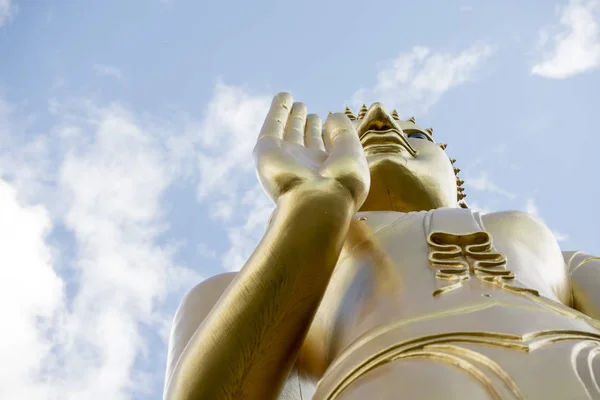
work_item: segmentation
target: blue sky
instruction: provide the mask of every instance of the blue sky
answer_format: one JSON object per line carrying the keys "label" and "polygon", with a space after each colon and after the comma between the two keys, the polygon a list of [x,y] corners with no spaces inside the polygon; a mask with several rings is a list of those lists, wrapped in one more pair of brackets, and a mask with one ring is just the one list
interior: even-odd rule
{"label": "blue sky", "polygon": [[157,399],[161,397],[168,335],[173,313],[183,294],[202,279],[227,270],[238,270],[260,239],[272,207],[256,181],[250,152],[273,94],[285,90],[320,115],[380,100],[406,118],[415,115],[419,124],[434,127],[437,141],[449,144],[447,152],[458,161],[470,206],[486,212],[513,209],[525,210],[543,219],[556,235],[563,249],[600,254],[599,164],[600,133],[596,119],[600,100],[600,0],[522,1],[381,1],[376,6],[357,1],[331,2],[204,2],[176,0],[86,1],[0,0],[0,307],[6,326],[1,335],[0,360],[13,360],[9,368],[0,368],[0,398],[18,399]]}

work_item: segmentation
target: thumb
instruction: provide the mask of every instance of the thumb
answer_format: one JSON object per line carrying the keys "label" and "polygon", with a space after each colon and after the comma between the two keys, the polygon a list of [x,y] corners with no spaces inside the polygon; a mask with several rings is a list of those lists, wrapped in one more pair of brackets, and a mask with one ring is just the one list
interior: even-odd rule
{"label": "thumb", "polygon": [[350,190],[357,201],[362,202],[370,182],[370,174],[366,158],[356,130],[348,117],[342,113],[336,113],[329,116],[324,125],[323,137],[329,152],[328,157],[323,164],[319,172],[324,176],[336,179]]}
{"label": "thumb", "polygon": [[333,148],[334,142],[342,136],[351,136],[358,140],[357,134],[351,120],[343,113],[335,113],[328,116],[323,128],[323,136],[324,144],[330,153]]}

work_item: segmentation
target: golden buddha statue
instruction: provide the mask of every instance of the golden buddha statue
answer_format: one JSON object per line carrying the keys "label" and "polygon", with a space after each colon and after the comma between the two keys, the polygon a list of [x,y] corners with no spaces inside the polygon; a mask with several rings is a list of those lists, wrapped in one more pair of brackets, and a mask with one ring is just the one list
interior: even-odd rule
{"label": "golden buddha statue", "polygon": [[164,399],[314,399],[318,400],[411,399],[600,399],[600,259],[580,252],[562,252],[550,230],[542,222],[523,212],[500,212],[481,215],[466,206],[458,172],[440,144],[435,143],[431,131],[418,127],[413,119],[401,121],[395,111],[389,114],[379,102],[361,109],[356,117],[348,108],[345,113],[331,114],[324,124],[286,92],[275,96],[254,151],[259,180],[277,206],[263,239],[240,272],[218,275],[199,284],[185,297],[176,314],[171,333]]}

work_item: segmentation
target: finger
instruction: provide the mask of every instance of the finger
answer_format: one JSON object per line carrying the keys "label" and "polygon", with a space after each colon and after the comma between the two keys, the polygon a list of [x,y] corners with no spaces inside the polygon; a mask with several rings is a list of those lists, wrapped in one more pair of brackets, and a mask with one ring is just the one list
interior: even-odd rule
{"label": "finger", "polygon": [[[330,139],[331,139],[330,135],[327,135],[325,129],[322,129],[321,136],[321,137],[323,141],[326,152],[330,152],[332,149],[332,144]],[[329,115],[325,123],[327,124],[327,122],[331,116],[333,114],[329,114]]]}
{"label": "finger", "polygon": [[284,131],[283,139],[288,142],[296,143],[304,146],[304,131],[306,122],[307,110],[305,104],[298,102],[293,104],[291,112]]}
{"label": "finger", "polygon": [[[322,137],[326,151],[331,152],[333,148],[332,138],[342,131],[355,132],[355,128],[349,118],[343,113],[330,113],[325,123],[324,128],[322,132]],[[356,134],[353,136],[357,136]]]}
{"label": "finger", "polygon": [[271,107],[266,117],[259,135],[259,139],[268,136],[273,136],[282,139],[285,125],[286,125],[293,102],[292,96],[287,93],[280,93],[275,95],[272,102]]}
{"label": "finger", "polygon": [[325,123],[322,135],[325,147],[332,151],[336,145],[338,147],[340,142],[351,146],[357,147],[362,149],[356,130],[351,121],[344,113],[334,113],[328,117]]}
{"label": "finger", "polygon": [[[360,185],[364,185],[369,179],[370,174],[366,158],[361,144],[353,124],[345,114],[338,113],[330,115],[324,125],[323,134],[324,140],[331,146],[328,157],[321,168],[321,173],[326,176],[345,181],[348,188],[356,192],[360,192]],[[352,185],[358,185],[353,190]]]}
{"label": "finger", "polygon": [[315,114],[311,114],[307,116],[307,121],[305,129],[304,143],[306,147],[320,150],[325,151],[325,149],[322,134],[322,124],[321,120],[319,116]]}

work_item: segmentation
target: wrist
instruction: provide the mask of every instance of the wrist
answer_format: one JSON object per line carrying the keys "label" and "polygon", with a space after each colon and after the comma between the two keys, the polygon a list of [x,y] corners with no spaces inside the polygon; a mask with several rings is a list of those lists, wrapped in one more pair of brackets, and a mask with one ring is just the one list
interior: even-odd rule
{"label": "wrist", "polygon": [[297,185],[279,197],[276,202],[277,210],[309,209],[317,213],[321,213],[335,218],[350,219],[357,210],[355,200],[350,191],[344,186],[337,181],[332,179],[314,179],[316,180],[305,181]]}
{"label": "wrist", "polygon": [[269,218],[267,230],[272,228],[276,220],[283,224],[293,224],[298,223],[293,221],[296,218],[304,218],[315,223],[328,225],[332,224],[339,227],[348,226],[352,217],[356,212],[356,205],[349,191],[338,182],[332,182],[324,179],[321,183],[310,183],[306,182],[298,185],[278,198],[276,203],[276,207]]}

